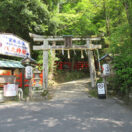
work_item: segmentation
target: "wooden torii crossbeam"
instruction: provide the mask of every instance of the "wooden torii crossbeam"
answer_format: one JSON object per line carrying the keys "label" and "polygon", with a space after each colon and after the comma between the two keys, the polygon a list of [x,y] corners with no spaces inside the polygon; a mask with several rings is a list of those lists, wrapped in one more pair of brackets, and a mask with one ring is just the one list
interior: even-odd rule
{"label": "wooden torii crossbeam", "polygon": [[95,63],[93,54],[93,50],[100,49],[102,48],[102,46],[98,44],[94,45],[93,43],[92,45],[92,41],[98,41],[102,39],[100,37],[96,37],[92,38],[94,37],[80,38],[82,37],[78,38],[72,38],[72,41],[82,41],[80,40],[86,41],[86,44],[84,45],[70,45],[70,47],[68,47],[64,45],[49,45],[49,42],[53,42],[53,43],[58,41],[62,41],[65,42],[65,38],[61,36],[48,36],[38,35],[30,33],[30,37],[32,37],[35,42],[43,42],[43,45],[37,46],[33,46],[33,50],[43,50],[43,88],[46,89],[47,89],[48,85],[48,50],[87,50],[88,54],[88,59],[90,71],[91,86],[94,87],[96,86],[96,74]]}

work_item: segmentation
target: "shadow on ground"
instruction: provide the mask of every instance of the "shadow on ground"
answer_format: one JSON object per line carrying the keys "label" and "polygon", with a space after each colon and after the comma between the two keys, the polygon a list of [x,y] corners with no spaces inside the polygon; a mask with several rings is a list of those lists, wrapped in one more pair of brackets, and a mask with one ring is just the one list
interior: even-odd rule
{"label": "shadow on ground", "polygon": [[[116,103],[116,101],[112,99],[101,100],[94,98],[89,98],[85,90],[85,86],[88,82],[83,81],[81,82],[76,83],[78,82],[71,82],[67,84],[60,85],[56,91],[53,99],[49,101],[41,102],[20,103],[10,104],[11,105],[5,104],[1,104],[0,107],[0,132],[131,132],[132,128],[132,111],[126,107],[122,105]],[[70,86],[69,90],[66,86]]]}

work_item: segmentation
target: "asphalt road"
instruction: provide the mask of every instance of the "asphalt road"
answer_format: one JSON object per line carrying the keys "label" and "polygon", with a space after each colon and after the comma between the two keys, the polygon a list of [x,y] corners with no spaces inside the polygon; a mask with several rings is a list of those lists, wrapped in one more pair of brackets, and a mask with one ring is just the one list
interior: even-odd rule
{"label": "asphalt road", "polygon": [[132,132],[132,112],[130,108],[123,104],[117,103],[117,101],[113,99],[108,99],[104,100],[92,98],[87,95],[87,90],[86,86],[87,84],[86,80],[82,81],[78,81],[60,85],[57,90],[54,91],[53,99],[49,101],[39,102],[28,102],[16,103],[0,104],[0,132]]}

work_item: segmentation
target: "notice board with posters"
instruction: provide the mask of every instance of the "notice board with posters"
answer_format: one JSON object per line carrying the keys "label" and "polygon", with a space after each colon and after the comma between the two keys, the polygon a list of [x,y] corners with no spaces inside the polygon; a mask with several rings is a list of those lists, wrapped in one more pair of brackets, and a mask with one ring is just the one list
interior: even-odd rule
{"label": "notice board with posters", "polygon": [[30,55],[30,47],[28,42],[15,35],[11,34],[9,34],[3,33],[5,34],[0,34],[0,54],[6,55],[19,57],[24,58],[28,55],[29,57]]}
{"label": "notice board with posters", "polygon": [[15,96],[17,95],[18,87],[18,85],[14,84],[6,84],[8,85],[4,85],[4,96],[8,97]]}

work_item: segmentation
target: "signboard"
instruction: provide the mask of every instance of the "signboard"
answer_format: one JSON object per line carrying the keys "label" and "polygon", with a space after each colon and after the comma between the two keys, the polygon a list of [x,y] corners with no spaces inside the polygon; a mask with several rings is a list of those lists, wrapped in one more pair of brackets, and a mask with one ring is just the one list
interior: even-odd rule
{"label": "signboard", "polygon": [[17,95],[18,85],[14,84],[6,84],[8,85],[4,85],[4,96],[11,97],[12,96],[16,96]]}
{"label": "signboard", "polygon": [[33,75],[33,68],[30,66],[26,66],[25,71],[26,80],[27,79],[31,79]]}
{"label": "signboard", "polygon": [[100,95],[105,94],[105,90],[104,83],[99,83],[97,84],[98,92],[99,95],[102,94]]}
{"label": "signboard", "polygon": [[0,75],[0,83],[14,83],[16,78],[16,77],[12,75],[13,76],[9,75],[8,76],[6,75]]}
{"label": "signboard", "polygon": [[14,35],[10,34],[0,34],[0,54],[6,55],[19,57],[24,58],[28,55],[30,56],[30,50],[29,43],[22,39]]}
{"label": "signboard", "polygon": [[110,73],[110,69],[109,64],[103,64],[103,75],[109,75]]}

